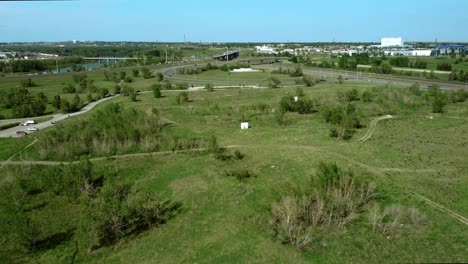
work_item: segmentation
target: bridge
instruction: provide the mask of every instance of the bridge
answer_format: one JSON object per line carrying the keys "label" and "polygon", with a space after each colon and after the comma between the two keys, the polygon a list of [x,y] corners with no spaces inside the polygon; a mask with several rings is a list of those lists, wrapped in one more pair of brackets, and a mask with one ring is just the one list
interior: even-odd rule
{"label": "bridge", "polygon": [[124,57],[84,57],[83,60],[89,60],[98,61],[99,63],[104,62],[108,62],[106,63],[112,62],[114,63],[122,61],[131,60],[137,60],[140,58]]}
{"label": "bridge", "polygon": [[233,60],[239,57],[240,53],[240,51],[238,50],[234,50],[232,51],[228,51],[224,53],[219,55],[213,56],[214,59],[217,59],[221,61]]}

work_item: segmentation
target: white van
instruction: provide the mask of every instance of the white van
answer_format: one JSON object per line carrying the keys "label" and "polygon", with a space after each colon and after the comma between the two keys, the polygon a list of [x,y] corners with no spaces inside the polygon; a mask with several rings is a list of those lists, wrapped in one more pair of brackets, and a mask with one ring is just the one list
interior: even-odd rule
{"label": "white van", "polygon": [[22,126],[27,126],[32,124],[36,124],[35,120],[28,120],[20,124]]}

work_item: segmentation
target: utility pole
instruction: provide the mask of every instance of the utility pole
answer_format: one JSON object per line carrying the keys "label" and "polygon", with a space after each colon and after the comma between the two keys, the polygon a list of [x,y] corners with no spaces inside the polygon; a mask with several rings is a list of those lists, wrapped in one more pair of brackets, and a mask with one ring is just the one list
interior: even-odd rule
{"label": "utility pole", "polygon": [[228,50],[228,46],[226,49],[226,60],[229,61]]}
{"label": "utility pole", "polygon": [[168,53],[166,48],[166,57],[165,64],[169,63],[168,62]]}
{"label": "utility pole", "polygon": [[56,62],[57,74],[59,73],[58,60],[57,56],[56,58]]}

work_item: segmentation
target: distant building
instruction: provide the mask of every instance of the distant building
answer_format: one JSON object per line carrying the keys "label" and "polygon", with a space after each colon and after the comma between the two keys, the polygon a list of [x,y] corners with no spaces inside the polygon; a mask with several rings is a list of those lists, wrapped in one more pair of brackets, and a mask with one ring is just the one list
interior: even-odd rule
{"label": "distant building", "polygon": [[385,55],[396,56],[434,56],[438,55],[438,51],[436,50],[392,50],[388,51],[384,51]]}
{"label": "distant building", "polygon": [[441,45],[439,46],[440,54],[444,55],[448,55],[449,54],[453,51],[456,54],[458,54],[465,51],[468,51],[468,47],[463,45]]}
{"label": "distant building", "polygon": [[255,46],[256,50],[258,53],[271,54],[275,54],[277,53],[275,48],[274,48],[270,46],[262,45],[264,46]]}
{"label": "distant building", "polygon": [[399,47],[404,46],[404,43],[402,38],[400,37],[396,38],[382,38],[381,41],[381,47]]}

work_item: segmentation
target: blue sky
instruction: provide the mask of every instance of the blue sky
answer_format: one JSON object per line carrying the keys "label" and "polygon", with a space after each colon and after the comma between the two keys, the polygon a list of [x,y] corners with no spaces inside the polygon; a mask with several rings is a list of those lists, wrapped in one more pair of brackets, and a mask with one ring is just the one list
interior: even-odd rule
{"label": "blue sky", "polygon": [[62,2],[10,2],[0,1],[0,42],[27,41],[99,40],[108,41],[183,41],[185,33],[187,39],[196,42],[305,42],[328,41],[379,41],[380,37],[400,36],[409,41],[434,41],[436,37],[440,41],[468,41],[468,0],[447,0],[443,1],[425,0],[395,0],[391,1],[367,0],[340,1],[334,0],[323,0],[319,1],[305,0],[288,1],[242,0],[229,1],[217,0],[174,0],[170,1],[148,0],[81,0]]}

